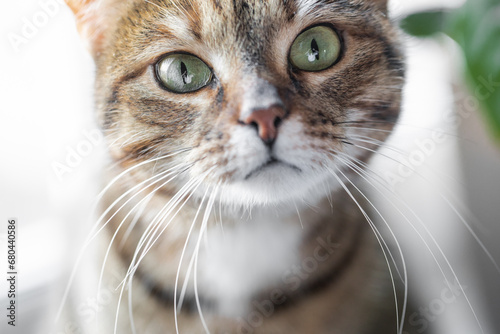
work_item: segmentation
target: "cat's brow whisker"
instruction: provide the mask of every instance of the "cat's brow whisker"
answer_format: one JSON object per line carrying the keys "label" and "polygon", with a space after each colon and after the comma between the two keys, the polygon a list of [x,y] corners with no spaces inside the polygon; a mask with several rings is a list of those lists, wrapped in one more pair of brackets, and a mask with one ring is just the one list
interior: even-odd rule
{"label": "cat's brow whisker", "polygon": [[[400,333],[399,329],[400,327],[400,319],[397,292],[395,284],[394,277],[389,260],[386,253],[390,251],[377,227],[358,201],[346,185],[334,171],[327,167],[327,169],[334,177],[359,209],[365,218],[373,232],[379,244],[388,267],[393,288],[394,295],[396,307],[396,313],[397,325],[398,333]],[[405,292],[407,288],[406,266],[404,265],[404,272],[405,276],[404,278]],[[403,324],[404,318],[404,312],[401,318],[401,329]],[[406,307],[406,303],[407,293],[405,293],[405,298],[404,311]],[[402,260],[404,264],[404,257],[401,253]],[[340,169],[335,166],[335,167],[340,173]],[[350,180],[346,178],[351,184],[353,183]],[[397,265],[394,263],[395,267]]]}

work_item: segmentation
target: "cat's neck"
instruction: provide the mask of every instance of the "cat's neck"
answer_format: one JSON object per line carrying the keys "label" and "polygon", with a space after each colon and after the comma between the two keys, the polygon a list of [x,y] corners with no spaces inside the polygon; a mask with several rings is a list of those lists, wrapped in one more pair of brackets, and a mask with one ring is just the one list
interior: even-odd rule
{"label": "cat's neck", "polygon": [[[334,196],[331,201],[325,200],[312,207],[294,205],[294,209],[257,208],[243,215],[222,209],[215,203],[202,234],[204,207],[195,219],[200,205],[199,201],[189,201],[173,220],[165,220],[157,229],[158,234],[168,224],[158,241],[140,263],[136,278],[157,294],[165,305],[173,305],[174,293],[178,297],[185,279],[189,282],[185,299],[187,306],[194,295],[195,272],[199,298],[214,306],[217,313],[232,317],[244,314],[257,301],[278,291],[282,298],[291,301],[299,298],[307,290],[319,289],[322,285],[331,283],[341,268],[348,266],[350,260],[362,243],[358,242],[366,225],[361,215],[346,196]],[[126,266],[131,262],[137,244],[164,205],[173,198],[164,192],[150,200],[147,214],[142,215],[132,233],[123,241],[134,214],[129,215],[124,225],[117,229],[126,215],[126,209],[111,220],[112,231],[119,231],[115,245],[125,245],[125,247],[114,247],[120,254]],[[177,276],[180,259],[183,263]],[[132,200],[127,206],[137,205]],[[175,292],[176,280],[178,288]]]}

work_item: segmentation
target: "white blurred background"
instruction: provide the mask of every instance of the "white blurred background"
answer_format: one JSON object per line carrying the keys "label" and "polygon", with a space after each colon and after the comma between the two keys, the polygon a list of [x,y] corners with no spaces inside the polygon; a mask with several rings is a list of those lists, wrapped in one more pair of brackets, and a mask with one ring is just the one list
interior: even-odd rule
{"label": "white blurred background", "polygon": [[[103,169],[104,151],[102,140],[93,136],[95,128],[92,109],[93,64],[77,34],[71,12],[58,0],[3,1],[0,6],[0,309],[5,310],[6,301],[6,234],[7,218],[18,218],[18,327],[7,326],[3,310],[0,314],[0,333],[54,333],[51,328],[68,272],[76,258],[90,223],[89,212],[95,195],[99,188],[99,170]],[[405,93],[405,111],[399,128],[389,144],[389,148],[375,160],[373,168],[386,180],[392,180],[393,193],[384,192],[390,201],[373,189],[376,206],[381,208],[403,247],[410,270],[410,287],[418,293],[417,309],[422,313],[415,315],[419,328],[425,323],[435,326],[438,333],[471,334],[482,333],[474,317],[476,313],[485,334],[500,333],[500,323],[495,323],[500,313],[500,275],[480,244],[500,263],[500,161],[500,148],[491,144],[480,115],[475,112],[458,113],[463,107],[463,101],[453,104],[453,92],[460,94],[461,55],[451,41],[446,39],[423,41],[407,38],[409,64],[408,83]],[[392,14],[397,18],[420,9],[461,6],[462,0],[396,0],[392,2]],[[473,308],[462,295],[452,302],[443,302],[442,294],[447,288],[442,274],[431,255],[432,250],[449,280],[454,283],[456,274]],[[407,160],[411,168],[401,171],[401,165],[390,159]],[[481,241],[477,243],[464,224],[468,223]],[[441,247],[454,272],[449,269],[436,244]],[[415,229],[407,223],[399,210],[415,224]]]}

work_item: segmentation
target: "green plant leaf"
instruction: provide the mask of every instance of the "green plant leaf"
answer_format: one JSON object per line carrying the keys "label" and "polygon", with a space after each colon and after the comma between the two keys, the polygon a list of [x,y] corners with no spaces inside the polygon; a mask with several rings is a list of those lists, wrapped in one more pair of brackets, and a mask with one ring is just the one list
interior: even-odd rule
{"label": "green plant leaf", "polygon": [[402,29],[411,35],[418,37],[428,37],[443,31],[446,19],[446,13],[443,11],[434,11],[432,12],[423,12],[410,15],[403,20],[400,25]]}
{"label": "green plant leaf", "polygon": [[464,78],[469,87],[471,95],[480,107],[488,126],[495,137],[500,143],[500,0],[469,0],[460,8],[452,12],[438,11],[411,14],[401,22],[401,26],[408,34],[420,37],[428,37],[440,32],[444,32],[456,41],[464,52],[465,61]]}
{"label": "green plant leaf", "polygon": [[500,3],[496,0],[469,0],[465,5],[452,14],[445,32],[456,41],[463,50],[466,62],[465,77],[469,87],[471,95],[480,105],[488,125],[496,139],[500,142]]}

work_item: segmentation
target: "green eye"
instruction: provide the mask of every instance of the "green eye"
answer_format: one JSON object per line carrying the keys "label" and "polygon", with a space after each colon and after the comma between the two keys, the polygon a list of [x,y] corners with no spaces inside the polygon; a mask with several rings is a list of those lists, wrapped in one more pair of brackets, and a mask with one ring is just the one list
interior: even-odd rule
{"label": "green eye", "polygon": [[324,70],[331,66],[339,59],[341,47],[340,39],[336,32],[332,29],[326,26],[316,26],[303,32],[297,37],[292,45],[290,52],[290,62],[295,68],[306,71],[319,71]]}
{"label": "green eye", "polygon": [[186,54],[170,54],[161,60],[157,65],[157,74],[158,78],[168,90],[177,93],[187,93],[196,91],[206,86],[212,80],[212,70],[201,60],[194,56]]}

